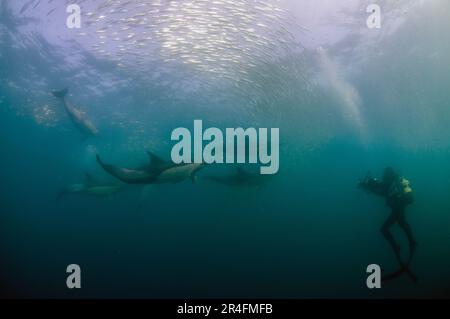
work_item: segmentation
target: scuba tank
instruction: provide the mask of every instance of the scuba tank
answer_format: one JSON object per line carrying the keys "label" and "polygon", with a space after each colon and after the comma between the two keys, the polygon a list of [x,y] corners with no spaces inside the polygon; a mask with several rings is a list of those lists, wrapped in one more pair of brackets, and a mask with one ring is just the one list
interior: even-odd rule
{"label": "scuba tank", "polygon": [[412,188],[410,184],[410,181],[403,177],[399,177],[396,181],[391,184],[388,190],[388,198],[396,200],[404,200],[405,205],[406,204],[411,204],[413,201],[413,192]]}
{"label": "scuba tank", "polygon": [[410,185],[410,181],[402,177],[400,182],[403,187],[403,193],[406,194],[412,193],[412,189]]}

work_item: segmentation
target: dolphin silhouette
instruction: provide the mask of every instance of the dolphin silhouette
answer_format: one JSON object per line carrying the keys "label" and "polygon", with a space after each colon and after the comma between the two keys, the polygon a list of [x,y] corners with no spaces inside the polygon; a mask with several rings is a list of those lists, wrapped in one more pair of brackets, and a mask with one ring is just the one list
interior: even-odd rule
{"label": "dolphin silhouette", "polygon": [[92,195],[103,197],[110,197],[121,190],[123,186],[119,185],[110,183],[102,183],[98,181],[89,174],[85,172],[85,177],[83,183],[72,184],[67,187],[59,193],[57,198],[60,199],[64,196],[68,194],[76,194],[74,193]]}
{"label": "dolphin silhouette", "polygon": [[97,153],[97,161],[104,170],[121,181],[130,184],[153,184],[178,183],[190,178],[195,182],[196,176],[196,172],[203,167],[203,164],[176,164],[162,159],[151,152],[147,152],[150,160],[149,165],[141,168],[124,168],[104,163]]}
{"label": "dolphin silhouette", "polygon": [[53,91],[52,94],[57,98],[61,99],[64,105],[66,111],[72,121],[78,129],[82,132],[85,137],[92,137],[97,135],[98,131],[94,124],[89,120],[85,114],[84,114],[78,109],[73,105],[66,100],[66,96],[68,92],[68,88],[58,91]]}

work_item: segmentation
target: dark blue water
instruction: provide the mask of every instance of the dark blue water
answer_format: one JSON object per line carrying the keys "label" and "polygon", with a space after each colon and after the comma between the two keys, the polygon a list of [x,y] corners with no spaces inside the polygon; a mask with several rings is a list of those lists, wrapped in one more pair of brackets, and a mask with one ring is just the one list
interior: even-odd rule
{"label": "dark blue water", "polygon": [[[219,91],[224,100],[202,90],[186,93],[167,86],[160,86],[161,81],[178,82],[180,74],[172,73],[154,83],[141,75],[115,69],[111,63],[78,48],[84,54],[76,65],[65,66],[72,55],[64,49],[39,34],[12,33],[34,23],[32,19],[23,21],[5,4],[1,15],[0,72],[0,297],[177,298],[241,297],[270,298],[311,298],[448,297],[450,290],[450,207],[449,128],[449,47],[434,34],[449,21],[430,5],[421,16],[416,14],[388,39],[380,40],[384,54],[356,64],[362,53],[342,54],[342,47],[351,46],[352,37],[329,49],[326,59],[339,62],[348,70],[342,87],[327,63],[316,58],[313,50],[297,55],[303,66],[315,61],[309,72],[313,89],[305,89],[307,83],[299,80],[284,92],[267,90],[268,95],[282,95],[268,104],[250,105],[233,92]],[[201,177],[218,172],[232,172],[233,168],[225,165],[203,169],[196,184],[189,181],[172,185],[128,186],[110,199],[74,193],[57,200],[58,193],[68,185],[82,181],[85,171],[109,182],[115,181],[95,161],[96,152],[111,162],[126,166],[141,165],[147,161],[145,150],[151,150],[168,159],[171,147],[170,132],[177,127],[192,127],[193,119],[203,119],[205,127],[280,127],[280,172],[261,187],[229,187],[208,182]],[[381,199],[357,189],[357,181],[369,171],[378,176],[385,166],[392,166],[411,181],[416,200],[407,210],[407,216],[419,245],[411,267],[420,279],[415,285],[405,275],[385,284],[381,290],[373,291],[366,288],[366,266],[376,262],[389,272],[398,268],[394,255],[379,230],[390,212]],[[100,133],[97,138],[83,139],[50,91],[65,86],[70,88],[69,101],[82,107],[98,126]],[[66,267],[74,262],[82,268],[82,290],[69,290],[66,286]],[[435,22],[423,29],[414,23],[435,14]],[[394,226],[393,231],[406,253],[407,243],[402,232]],[[364,121],[359,122],[352,110],[356,104]],[[344,98],[355,90],[359,98]],[[327,76],[331,77],[328,84],[320,85]]]}

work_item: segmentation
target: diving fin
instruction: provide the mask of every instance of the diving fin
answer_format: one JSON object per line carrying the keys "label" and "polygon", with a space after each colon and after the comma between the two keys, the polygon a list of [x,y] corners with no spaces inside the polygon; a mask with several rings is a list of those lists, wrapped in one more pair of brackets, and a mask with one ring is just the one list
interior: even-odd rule
{"label": "diving fin", "polygon": [[59,90],[58,92],[58,90],[52,91],[52,93],[55,97],[63,99],[65,98],[68,92],[68,88],[64,88],[63,90]]}
{"label": "diving fin", "polygon": [[384,282],[397,278],[404,274],[405,274],[415,283],[417,283],[418,279],[416,275],[413,273],[409,267],[410,266],[404,266],[399,269],[391,273],[387,274],[383,276],[382,277],[381,281]]}

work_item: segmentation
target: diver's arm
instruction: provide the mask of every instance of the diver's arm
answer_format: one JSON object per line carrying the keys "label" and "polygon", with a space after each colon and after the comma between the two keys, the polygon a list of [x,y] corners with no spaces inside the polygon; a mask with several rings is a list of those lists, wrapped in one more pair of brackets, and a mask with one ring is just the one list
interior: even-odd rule
{"label": "diver's arm", "polygon": [[369,178],[363,181],[360,181],[359,186],[361,188],[376,195],[383,196],[385,196],[385,189],[382,182],[375,178]]}

